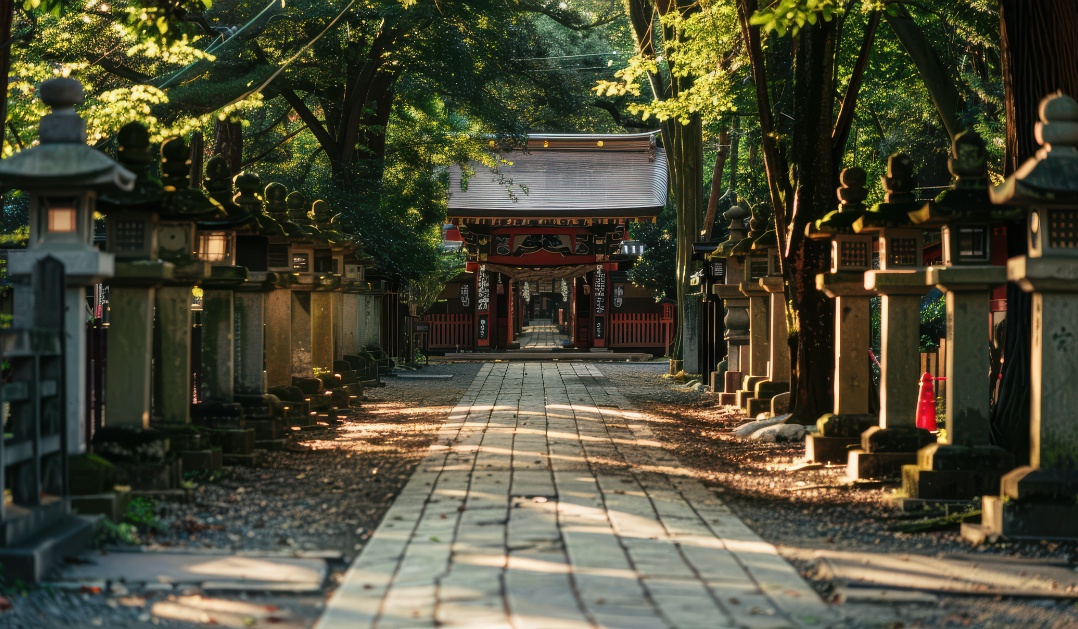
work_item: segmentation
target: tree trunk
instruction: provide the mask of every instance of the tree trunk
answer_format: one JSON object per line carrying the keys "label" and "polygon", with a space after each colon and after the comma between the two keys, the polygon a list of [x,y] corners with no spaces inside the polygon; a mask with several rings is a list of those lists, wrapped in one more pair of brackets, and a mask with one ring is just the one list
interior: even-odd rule
{"label": "tree trunk", "polygon": [[832,382],[834,358],[833,339],[833,302],[816,288],[815,276],[826,269],[824,248],[804,237],[805,225],[820,218],[836,204],[832,184],[834,168],[832,144],[834,97],[833,81],[835,56],[835,22],[825,22],[803,29],[797,36],[794,87],[795,117],[791,144],[791,163],[794,179],[794,192],[790,218],[792,226],[784,271],[788,295],[793,304],[790,319],[793,381],[791,388],[791,423],[814,424],[820,416],[832,410]]}
{"label": "tree trunk", "polygon": [[718,139],[718,146],[715,163],[712,175],[707,208],[704,220],[704,226],[701,239],[704,242],[710,241],[718,207],[718,202],[721,195],[722,185],[722,175],[729,150],[730,134],[725,130],[720,132]]}
{"label": "tree trunk", "polygon": [[[1004,75],[1006,121],[1006,149],[1005,172],[1012,173],[1037,150],[1038,144],[1034,136],[1034,126],[1038,119],[1038,104],[1044,96],[1060,90],[1072,96],[1078,96],[1078,4],[1070,0],[1001,0],[1001,47]],[[1029,384],[1031,317],[1031,296],[1012,283],[1007,289],[1006,335],[999,392],[991,417],[993,442],[1011,451],[1019,465],[1028,464],[1030,436],[1029,414],[1030,410]],[[1026,254],[1025,224],[1008,225],[1008,256]]]}
{"label": "tree trunk", "polygon": [[228,119],[215,121],[214,134],[214,155],[221,155],[226,159],[232,173],[237,175],[242,167],[242,152],[243,148],[242,125],[239,120]]}
{"label": "tree trunk", "polygon": [[693,259],[693,243],[697,240],[702,212],[703,177],[702,124],[700,115],[694,115],[689,125],[676,125],[677,149],[680,170],[679,187],[675,197],[677,212],[677,280],[679,315],[681,331],[681,355],[685,371],[689,373],[701,373],[699,345],[699,299],[691,294],[690,278],[699,266]]}

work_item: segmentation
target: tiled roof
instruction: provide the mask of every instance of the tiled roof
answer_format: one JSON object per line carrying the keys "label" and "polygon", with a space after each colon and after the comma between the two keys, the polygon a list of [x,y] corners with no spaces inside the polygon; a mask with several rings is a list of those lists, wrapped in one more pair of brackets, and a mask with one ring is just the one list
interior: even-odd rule
{"label": "tiled roof", "polygon": [[655,217],[666,203],[668,187],[667,163],[663,149],[655,145],[655,133],[616,135],[529,135],[528,151],[514,150],[502,152],[501,158],[510,163],[493,170],[479,163],[471,163],[476,175],[468,179],[466,190],[461,187],[462,172],[459,166],[450,167],[449,217],[548,217],[569,216],[600,217]]}

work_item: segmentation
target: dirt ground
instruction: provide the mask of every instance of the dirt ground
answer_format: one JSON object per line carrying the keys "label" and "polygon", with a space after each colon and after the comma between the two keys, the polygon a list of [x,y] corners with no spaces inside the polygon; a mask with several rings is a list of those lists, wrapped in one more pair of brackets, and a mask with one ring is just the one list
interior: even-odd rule
{"label": "dirt ground", "polygon": [[[957,525],[949,530],[919,533],[892,532],[888,527],[911,517],[895,507],[890,493],[897,487],[852,488],[840,482],[845,467],[789,471],[804,455],[804,444],[770,444],[740,441],[729,432],[744,421],[734,410],[718,405],[718,397],[706,392],[686,390],[660,378],[667,366],[659,363],[602,363],[599,368],[642,412],[661,442],[679,457],[687,472],[710,484],[757,534],[773,544],[828,601],[834,598],[833,584],[819,577],[813,553],[817,550],[838,550],[869,553],[891,552],[931,556],[977,552],[1019,557],[1050,558],[1078,564],[1078,545],[1071,543],[1010,543],[974,547],[960,538]],[[851,627],[1040,627],[1049,628],[1078,627],[1078,606],[1072,601],[991,598],[976,596],[940,596],[939,605],[844,605]]]}
{"label": "dirt ground", "polygon": [[70,590],[47,585],[31,589],[9,586],[0,597],[0,628],[36,629],[102,627],[121,629],[152,626],[171,627],[217,626],[226,627],[311,627],[353,557],[358,553],[427,451],[441,424],[470,385],[481,365],[477,363],[433,364],[422,373],[453,375],[452,380],[413,380],[386,377],[387,387],[366,389],[367,402],[343,417],[340,425],[298,434],[287,451],[268,453],[263,464],[255,467],[230,467],[208,479],[197,479],[192,502],[160,501],[155,504],[153,522],[140,533],[139,543],[150,549],[188,548],[221,551],[315,552],[329,558],[330,575],[324,594],[205,596],[195,588],[159,588],[149,591],[110,582]]}

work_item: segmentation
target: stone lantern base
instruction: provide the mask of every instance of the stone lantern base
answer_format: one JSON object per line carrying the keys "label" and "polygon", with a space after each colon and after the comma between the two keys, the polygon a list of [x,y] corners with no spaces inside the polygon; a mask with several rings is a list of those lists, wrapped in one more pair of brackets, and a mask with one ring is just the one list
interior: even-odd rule
{"label": "stone lantern base", "polygon": [[847,474],[850,478],[861,479],[900,476],[903,466],[916,464],[918,450],[934,442],[936,437],[929,431],[913,427],[897,427],[885,428],[878,426],[873,426],[861,434],[861,448],[850,451],[847,466]]}
{"label": "stone lantern base", "polygon": [[817,421],[818,434],[810,434],[806,436],[806,459],[818,463],[840,463],[848,460],[850,450],[860,444],[862,433],[874,426],[878,425],[878,417],[873,414],[829,414],[820,417]]}
{"label": "stone lantern base", "polygon": [[1014,467],[1013,456],[1001,448],[994,446],[964,446],[936,443],[919,450],[917,464],[904,466],[902,472],[904,490],[909,498],[927,500],[974,500],[997,492],[1003,475]]}
{"label": "stone lantern base", "polygon": [[1002,491],[1000,496],[985,496],[982,500],[982,522],[980,526],[964,525],[962,531],[964,537],[975,542],[998,538],[1078,541],[1078,471],[1052,470],[1023,466],[1015,469],[1003,476],[1000,483]]}

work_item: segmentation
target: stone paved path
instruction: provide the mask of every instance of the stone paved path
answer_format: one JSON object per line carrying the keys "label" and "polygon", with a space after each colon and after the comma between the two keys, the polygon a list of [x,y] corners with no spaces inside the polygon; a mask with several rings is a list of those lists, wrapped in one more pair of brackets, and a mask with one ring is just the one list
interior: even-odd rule
{"label": "stone paved path", "polygon": [[538,349],[561,348],[563,341],[568,340],[567,336],[559,332],[558,328],[549,319],[533,319],[530,326],[525,326],[518,340],[522,349]]}
{"label": "stone paved path", "polygon": [[782,558],[697,480],[679,475],[677,460],[658,446],[625,397],[594,366],[584,363],[499,363],[485,365],[442,429],[438,439],[332,597],[318,628],[403,627],[625,628],[818,627],[833,623],[832,611]]}

